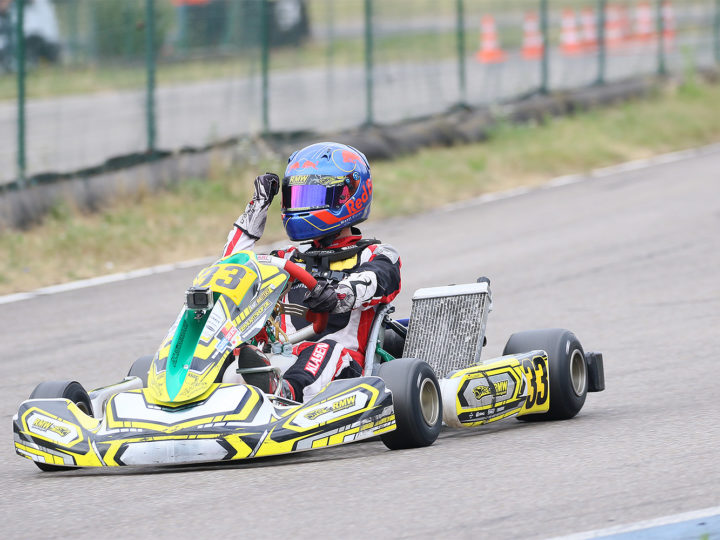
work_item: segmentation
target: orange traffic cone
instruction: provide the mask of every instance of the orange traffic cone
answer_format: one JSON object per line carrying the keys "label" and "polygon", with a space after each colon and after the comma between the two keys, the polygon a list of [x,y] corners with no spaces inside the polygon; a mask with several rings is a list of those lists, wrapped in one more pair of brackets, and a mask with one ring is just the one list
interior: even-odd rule
{"label": "orange traffic cone", "polygon": [[635,7],[635,27],[634,40],[641,42],[648,42],[653,40],[656,36],[653,21],[653,13],[651,5],[648,1],[642,1]]}
{"label": "orange traffic cone", "polygon": [[630,19],[627,8],[623,5],[617,6],[618,19],[619,19],[620,34],[622,38],[623,43],[626,43],[631,37],[631,26]]}
{"label": "orange traffic cone", "polygon": [[607,5],[606,9],[605,26],[605,43],[608,48],[618,48],[622,46],[624,41],[623,37],[622,24],[620,18],[620,14],[617,6],[611,5]]}
{"label": "orange traffic cone", "polygon": [[576,18],[574,10],[570,9],[564,9],[563,11],[561,23],[561,51],[567,55],[576,55],[583,52],[583,48],[580,42],[576,25]]}
{"label": "orange traffic cone", "polygon": [[661,12],[662,14],[664,30],[663,31],[664,44],[666,49],[671,49],[674,45],[676,34],[676,29],[674,9],[670,1],[664,1],[662,7]]}
{"label": "orange traffic cone", "polygon": [[499,45],[497,32],[494,17],[491,15],[484,15],[481,20],[481,45],[480,49],[476,54],[476,59],[482,63],[499,63],[506,61],[506,55]]}
{"label": "orange traffic cone", "polygon": [[596,17],[594,11],[590,8],[584,8],[581,13],[581,43],[584,50],[589,51],[596,50],[598,43],[596,24]]}
{"label": "orange traffic cone", "polygon": [[524,59],[532,60],[536,60],[542,57],[544,50],[544,46],[543,37],[540,31],[538,15],[534,12],[527,12],[525,15],[524,25],[523,26],[524,30],[522,54]]}

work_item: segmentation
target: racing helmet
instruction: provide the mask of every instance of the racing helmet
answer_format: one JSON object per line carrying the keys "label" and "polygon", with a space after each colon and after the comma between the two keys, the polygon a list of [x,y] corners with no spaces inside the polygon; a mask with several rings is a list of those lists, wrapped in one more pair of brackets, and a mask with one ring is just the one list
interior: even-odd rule
{"label": "racing helmet", "polygon": [[315,239],[331,235],[351,225],[359,223],[368,218],[372,199],[372,183],[369,165],[364,155],[353,147],[333,142],[321,142],[306,147],[293,153],[289,159],[282,183],[282,221],[288,237],[294,241]]}

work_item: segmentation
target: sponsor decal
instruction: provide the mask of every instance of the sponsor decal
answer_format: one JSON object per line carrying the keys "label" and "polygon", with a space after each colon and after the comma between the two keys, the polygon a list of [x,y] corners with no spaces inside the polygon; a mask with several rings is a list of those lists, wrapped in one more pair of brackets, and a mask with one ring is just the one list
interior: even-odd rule
{"label": "sponsor decal", "polygon": [[346,182],[347,176],[315,175],[295,175],[289,178],[288,183],[289,186],[320,185],[328,187],[341,185]]}
{"label": "sponsor decal", "polygon": [[276,288],[275,284],[271,284],[268,286],[263,288],[260,292],[255,302],[259,303],[265,300]]}
{"label": "sponsor decal", "polygon": [[33,411],[27,418],[26,422],[29,431],[35,434],[62,444],[69,444],[77,440],[79,433],[78,428],[69,423],[35,411]]}
{"label": "sponsor decal", "polygon": [[239,332],[243,332],[249,328],[265,311],[272,304],[268,301],[265,301],[262,305],[245,320],[242,325],[238,327]]}
{"label": "sponsor decal", "polygon": [[32,431],[39,432],[37,431],[43,432],[50,431],[55,433],[63,437],[67,436],[71,432],[68,428],[54,423],[46,419],[40,418],[36,418],[32,425]]}
{"label": "sponsor decal", "polygon": [[325,414],[331,413],[335,413],[354,407],[356,402],[356,395],[351,395],[336,401],[331,404],[311,411],[305,414],[305,419],[314,420]]}
{"label": "sponsor decal", "polygon": [[213,310],[209,316],[201,335],[202,340],[206,340],[215,335],[222,325],[225,322],[226,318],[221,308],[216,309],[218,310]]}
{"label": "sponsor decal", "polygon": [[363,210],[363,206],[367,203],[372,193],[372,185],[370,181],[365,185],[363,185],[362,192],[359,196],[356,194],[354,198],[349,201],[345,205],[350,215],[353,215]]}
{"label": "sponsor decal", "polygon": [[298,161],[290,165],[289,169],[292,170],[305,169],[310,168],[318,170],[317,169],[317,164],[318,163],[307,160],[305,160],[302,164]]}
{"label": "sponsor decal", "polygon": [[364,164],[364,160],[356,153],[349,150],[337,149],[333,151],[332,160],[337,167],[344,172],[352,172],[357,168],[358,164],[362,166]]}
{"label": "sponsor decal", "polygon": [[[473,393],[476,399],[479,400],[483,397],[492,393],[491,387],[483,385],[480,385],[473,388]],[[493,384],[496,396],[501,396],[507,394],[508,383],[507,379],[502,381],[499,381]]]}
{"label": "sponsor decal", "polygon": [[306,364],[304,368],[307,372],[311,373],[313,376],[317,376],[318,371],[324,360],[326,355],[329,350],[329,344],[325,343],[318,343],[315,347],[308,362]]}
{"label": "sponsor decal", "polygon": [[480,385],[473,388],[473,393],[476,399],[479,400],[483,397],[491,394],[490,388],[488,386]]}
{"label": "sponsor decal", "polygon": [[221,329],[222,333],[228,341],[232,342],[238,333],[237,329],[230,323],[228,323]]}

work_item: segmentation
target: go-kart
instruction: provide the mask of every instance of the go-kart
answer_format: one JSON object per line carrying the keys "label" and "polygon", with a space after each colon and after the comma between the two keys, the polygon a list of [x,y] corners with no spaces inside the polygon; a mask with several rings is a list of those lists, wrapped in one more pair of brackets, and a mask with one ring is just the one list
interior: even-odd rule
{"label": "go-kart", "polygon": [[[16,452],[46,471],[83,467],[181,464],[237,460],[310,450],[378,436],[390,450],[427,446],[437,439],[443,423],[452,427],[475,426],[513,416],[523,420],[572,418],[583,407],[587,392],[605,389],[602,354],[585,352],[576,337],[568,330],[542,330],[512,334],[501,358],[480,362],[487,319],[491,306],[489,281],[416,290],[410,320],[392,320],[392,305],[379,306],[370,329],[361,377],[331,381],[316,395],[301,404],[281,397],[282,375],[295,360],[293,345],[314,338],[325,329],[327,315],[312,313],[303,306],[280,301],[295,279],[311,289],[317,280],[295,262],[243,250],[201,270],[186,293],[185,303],[155,355],[136,359],[123,381],[87,392],[77,381],[41,382],[12,418]],[[278,319],[289,314],[305,317],[311,324],[290,335],[284,332]]]}

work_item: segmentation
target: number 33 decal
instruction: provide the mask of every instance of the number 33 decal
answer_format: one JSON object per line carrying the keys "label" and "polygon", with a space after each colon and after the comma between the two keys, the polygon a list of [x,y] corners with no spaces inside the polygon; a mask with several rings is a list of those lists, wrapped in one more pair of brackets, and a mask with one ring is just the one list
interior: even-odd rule
{"label": "number 33 decal", "polygon": [[537,405],[539,406],[544,405],[548,398],[549,390],[547,366],[546,362],[540,357],[536,357],[531,361],[530,359],[523,361],[523,369],[525,373],[528,384],[528,398],[525,407],[529,409]]}

